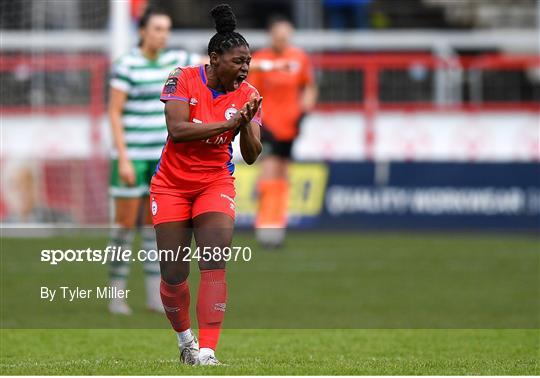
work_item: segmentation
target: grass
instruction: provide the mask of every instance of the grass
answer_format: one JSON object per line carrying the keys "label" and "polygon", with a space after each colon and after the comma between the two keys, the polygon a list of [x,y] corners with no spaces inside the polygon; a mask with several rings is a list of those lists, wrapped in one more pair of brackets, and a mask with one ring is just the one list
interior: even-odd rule
{"label": "grass", "polygon": [[[229,299],[225,326],[217,355],[228,366],[203,368],[178,365],[175,340],[164,316],[144,312],[144,287],[141,264],[133,264],[129,286],[134,294],[129,301],[136,314],[128,318],[109,315],[106,311],[107,301],[94,299],[71,302],[63,300],[49,302],[39,299],[40,287],[77,286],[88,288],[107,284],[107,267],[96,263],[67,263],[51,266],[39,260],[40,250],[47,248],[103,248],[107,242],[104,236],[82,233],[42,239],[2,238],[0,299],[1,325],[1,374],[75,374],[180,375],[184,374],[257,375],[291,374],[328,375],[340,374],[455,375],[539,375],[540,325],[540,244],[538,238],[524,235],[502,235],[369,233],[291,233],[285,249],[268,254],[258,250],[250,235],[238,233],[234,244],[253,247],[253,260],[228,264]],[[197,291],[198,275],[193,265],[190,286]]]}
{"label": "grass", "polygon": [[203,374],[236,375],[290,375],[472,375],[536,375],[540,372],[538,366],[539,331],[535,330],[224,330],[218,355],[228,366],[212,367],[189,367],[178,364],[174,336],[166,330],[3,330],[2,335],[3,348],[1,363],[2,374],[33,374],[72,375],[76,374],[133,375],[180,375]]}

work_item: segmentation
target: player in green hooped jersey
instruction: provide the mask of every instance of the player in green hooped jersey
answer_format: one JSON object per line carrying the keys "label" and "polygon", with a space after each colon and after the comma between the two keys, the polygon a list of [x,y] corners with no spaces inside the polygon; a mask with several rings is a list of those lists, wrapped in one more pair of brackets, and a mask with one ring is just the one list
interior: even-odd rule
{"label": "player in green hooped jersey", "polygon": [[[179,50],[171,51],[164,50],[169,37],[171,26],[171,19],[166,13],[156,10],[148,9],[139,22],[140,45],[114,62],[110,84],[109,116],[114,143],[111,162],[110,193],[114,201],[114,224],[111,230],[110,245],[119,248],[133,250],[133,258],[137,252],[131,248],[136,229],[140,226],[142,250],[156,250],[155,235],[149,213],[149,183],[154,172],[167,136],[167,131],[163,105],[159,100],[163,85],[169,74],[175,67],[197,64],[201,59],[198,55]],[[143,261],[146,279],[147,305],[148,309],[163,312],[159,291],[160,281],[159,262]],[[112,261],[110,265],[110,285],[120,289],[125,289],[130,268],[128,262]],[[132,314],[126,299],[114,298],[109,304],[109,309],[112,313],[123,314]]]}

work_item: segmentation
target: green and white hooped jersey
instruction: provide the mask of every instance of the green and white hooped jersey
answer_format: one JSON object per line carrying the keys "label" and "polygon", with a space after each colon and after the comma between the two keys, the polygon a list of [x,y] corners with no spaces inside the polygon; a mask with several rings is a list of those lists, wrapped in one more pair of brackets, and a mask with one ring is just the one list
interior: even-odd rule
{"label": "green and white hooped jersey", "polygon": [[[124,107],[122,120],[123,124],[125,141],[128,155],[131,160],[158,160],[167,137],[166,123],[164,113],[164,104],[159,100],[163,86],[170,72],[177,67],[182,66],[194,65],[200,62],[200,55],[192,54],[182,50],[170,50],[161,52],[157,59],[152,61],[143,56],[139,48],[134,48],[131,52],[119,58],[113,65],[110,83],[111,87],[127,93],[127,100]],[[117,151],[113,149],[111,158],[117,158]]]}

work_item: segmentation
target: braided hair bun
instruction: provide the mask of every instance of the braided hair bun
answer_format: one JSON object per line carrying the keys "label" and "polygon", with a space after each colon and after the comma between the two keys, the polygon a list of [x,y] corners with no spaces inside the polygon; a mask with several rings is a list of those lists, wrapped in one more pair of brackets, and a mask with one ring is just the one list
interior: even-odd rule
{"label": "braided hair bun", "polygon": [[208,46],[208,56],[212,53],[223,54],[224,52],[236,47],[244,46],[249,48],[249,44],[242,35],[234,31],[237,25],[236,18],[231,8],[228,4],[220,4],[213,8],[210,12],[211,15],[214,20],[217,32],[210,40]]}
{"label": "braided hair bun", "polygon": [[213,8],[210,12],[211,15],[214,20],[215,26],[217,33],[222,34],[233,32],[236,28],[237,23],[236,18],[233,12],[231,7],[227,4],[220,4]]}

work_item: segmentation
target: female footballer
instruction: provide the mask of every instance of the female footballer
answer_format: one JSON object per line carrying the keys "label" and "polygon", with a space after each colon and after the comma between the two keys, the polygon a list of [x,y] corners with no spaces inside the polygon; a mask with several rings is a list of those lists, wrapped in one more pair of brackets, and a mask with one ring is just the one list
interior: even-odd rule
{"label": "female footballer", "polygon": [[[235,194],[231,142],[238,134],[242,157],[249,164],[254,163],[262,149],[260,138],[260,107],[262,99],[255,88],[246,82],[251,58],[248,42],[236,31],[236,19],[229,5],[219,5],[211,10],[217,32],[209,41],[208,52],[210,64],[178,68],[171,73],[164,86],[161,97],[165,105],[168,139],[151,183],[151,210],[159,250],[185,251],[191,244],[192,233],[199,248],[210,247],[213,253],[231,245],[235,213]],[[161,258],[161,296],[166,315],[177,334],[181,361],[186,364],[219,365],[214,353],[219,337],[227,300],[227,289],[224,259],[213,255],[210,261],[199,260],[200,280],[196,311],[199,327],[199,343],[192,333],[189,314],[190,292],[188,285],[189,263],[181,257],[173,261]]]}
{"label": "female footballer", "polygon": [[[148,8],[139,21],[140,44],[114,62],[110,85],[109,115],[115,149],[112,154],[110,193],[114,200],[114,226],[111,230],[111,245],[131,250],[138,218],[141,217],[143,226],[141,230],[142,249],[155,251],[155,234],[151,227],[152,221],[148,211],[149,205],[149,184],[167,137],[167,129],[162,105],[159,100],[164,78],[176,67],[201,62],[200,56],[181,50],[165,50],[171,29],[171,20],[168,14],[156,9]],[[159,293],[160,280],[158,262],[144,261],[144,267],[147,296],[147,309],[154,311],[163,311]],[[122,290],[126,288],[130,264],[122,261],[113,261],[110,267],[110,286]],[[109,304],[110,313],[131,315],[132,310],[123,298],[112,298]]]}

